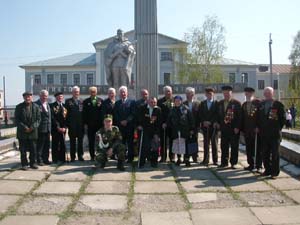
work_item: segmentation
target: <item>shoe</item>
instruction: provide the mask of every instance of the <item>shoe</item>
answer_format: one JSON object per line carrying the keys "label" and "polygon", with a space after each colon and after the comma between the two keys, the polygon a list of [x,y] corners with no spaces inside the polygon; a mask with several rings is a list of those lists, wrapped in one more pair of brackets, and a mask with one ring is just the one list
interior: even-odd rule
{"label": "shoe", "polygon": [[263,172],[262,173],[262,168],[257,168],[256,173],[262,174]]}
{"label": "shoe", "polygon": [[28,166],[22,166],[20,169],[24,171],[27,171],[28,170]]}
{"label": "shoe", "polygon": [[43,163],[46,165],[50,165],[53,164],[49,161],[44,161]]}
{"label": "shoe", "polygon": [[198,163],[197,157],[192,157],[193,159],[193,163]]}
{"label": "shoe", "polygon": [[132,163],[134,161],[131,159],[129,159],[125,162],[128,164]]}
{"label": "shoe", "polygon": [[231,169],[235,169],[233,170],[237,169],[237,166],[236,165],[231,165]]}
{"label": "shoe", "polygon": [[249,167],[244,167],[244,170],[252,171],[254,168],[251,166],[247,166]]}
{"label": "shoe", "polygon": [[71,159],[70,162],[75,162],[75,159]]}
{"label": "shoe", "polygon": [[157,162],[151,162],[151,167],[155,168],[159,167],[158,166]]}
{"label": "shoe", "polygon": [[206,162],[202,161],[200,164],[200,165],[207,166],[208,166],[208,162]]}
{"label": "shoe", "polygon": [[105,167],[105,163],[101,163],[100,166],[100,168],[104,169]]}
{"label": "shoe", "polygon": [[125,169],[124,165],[122,161],[118,161],[117,168],[121,171],[125,171]]}
{"label": "shoe", "polygon": [[223,168],[228,167],[228,164],[221,164],[217,167],[219,168]]}
{"label": "shoe", "polygon": [[271,174],[269,172],[265,171],[260,175],[263,176],[270,176]]}
{"label": "shoe", "polygon": [[38,164],[38,166],[44,166],[45,164],[41,162],[40,162],[36,164]]}
{"label": "shoe", "polygon": [[91,158],[90,161],[92,161],[92,162],[96,160],[93,158]]}
{"label": "shoe", "polygon": [[176,163],[177,166],[180,166],[181,162],[181,160],[179,158]]}
{"label": "shoe", "polygon": [[191,165],[189,161],[185,162],[186,167],[190,167]]}
{"label": "shoe", "polygon": [[162,159],[158,162],[161,163],[165,163],[167,161],[163,159]]}
{"label": "shoe", "polygon": [[274,180],[278,179],[277,178],[277,176],[273,175],[272,174],[270,178]]}
{"label": "shoe", "polygon": [[216,162],[214,162],[213,165],[218,166],[218,163]]}
{"label": "shoe", "polygon": [[81,161],[85,161],[84,158],[81,157],[77,160]]}
{"label": "shoe", "polygon": [[30,168],[33,169],[38,169],[38,166],[34,165],[30,165]]}

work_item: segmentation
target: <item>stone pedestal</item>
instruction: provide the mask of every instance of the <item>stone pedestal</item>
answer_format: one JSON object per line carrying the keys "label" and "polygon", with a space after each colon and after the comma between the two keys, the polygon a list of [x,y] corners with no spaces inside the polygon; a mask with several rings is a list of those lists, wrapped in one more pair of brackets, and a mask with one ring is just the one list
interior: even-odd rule
{"label": "stone pedestal", "polygon": [[157,0],[135,0],[135,33],[137,42],[136,47],[136,84],[135,88],[136,92],[136,97],[139,98],[140,89],[145,88],[149,90],[151,96],[157,96],[158,92],[158,87],[157,83],[158,75],[158,46],[157,23]]}

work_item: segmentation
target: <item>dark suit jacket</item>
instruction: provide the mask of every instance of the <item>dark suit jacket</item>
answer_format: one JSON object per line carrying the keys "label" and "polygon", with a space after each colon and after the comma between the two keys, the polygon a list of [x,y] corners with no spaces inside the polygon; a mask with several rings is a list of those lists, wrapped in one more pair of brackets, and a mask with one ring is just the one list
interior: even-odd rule
{"label": "dark suit jacket", "polygon": [[260,130],[260,135],[263,137],[270,138],[274,138],[274,140],[281,138],[281,131],[285,123],[285,112],[284,105],[280,102],[275,100],[269,110],[265,114],[265,109],[266,101],[262,101],[260,105],[259,112],[258,124],[257,124]]}
{"label": "dark suit jacket", "polygon": [[38,130],[39,133],[50,133],[51,131],[51,111],[50,106],[47,102],[47,112],[42,105],[42,103],[39,98],[35,103],[39,108],[41,116],[41,121]]}
{"label": "dark suit jacket", "polygon": [[114,109],[115,103],[114,103],[108,98],[106,98],[103,102],[102,104],[103,112],[104,115],[110,114],[113,115],[113,111]]}
{"label": "dark suit jacket", "polygon": [[[198,128],[200,123],[198,115],[199,114],[200,102],[196,100],[194,100],[192,104],[192,114],[195,127],[196,130]],[[189,108],[188,102],[187,100],[182,103],[187,106]]]}
{"label": "dark suit jacket", "polygon": [[[165,104],[167,100],[166,101],[166,97],[161,97],[163,98],[158,99],[157,106],[161,108],[162,112],[162,123],[166,123],[168,119],[168,117],[172,107],[168,106],[170,105]],[[174,103],[174,100],[172,96],[171,102]]]}
{"label": "dark suit jacket", "polygon": [[153,109],[152,115],[150,118],[148,105],[144,105],[139,108],[137,118],[138,118],[137,125],[143,127],[143,130],[148,136],[153,137],[156,133],[156,135],[160,135],[161,121],[161,110],[158,106],[154,108]]}
{"label": "dark suit jacket", "polygon": [[55,103],[50,104],[52,117],[52,133],[56,133],[59,131],[56,129],[61,128],[67,128],[66,121],[66,113],[64,116],[64,112],[65,104],[61,104],[64,106],[62,107],[61,108],[57,102],[53,102]]}
{"label": "dark suit jacket", "polygon": [[[117,126],[121,129],[132,128],[132,130],[135,124],[135,118],[136,108],[135,101],[127,98],[125,102],[126,103],[122,103],[122,100],[120,100],[116,101],[115,106],[113,112],[114,121]],[[127,126],[125,127],[124,127],[119,123],[124,120],[128,121],[127,122]]]}
{"label": "dark suit jacket", "polygon": [[83,101],[83,113],[82,111],[83,117],[83,124],[89,126],[87,127],[97,130],[101,128],[103,124],[103,112],[102,108],[103,101],[101,98],[97,97],[96,98],[97,104],[94,106],[92,103],[91,96]]}
{"label": "dark suit jacket", "polygon": [[241,117],[242,115],[241,121],[242,119],[241,130],[244,134],[246,137],[255,135],[255,128],[257,127],[259,111],[260,104],[260,100],[256,99],[255,99],[251,101],[250,113],[248,113],[247,108],[247,102],[245,102],[242,104],[242,108],[241,110],[242,112]]}
{"label": "dark suit jacket", "polygon": [[[223,135],[224,134],[230,135],[233,133],[233,129],[236,128],[241,129],[241,104],[238,100],[232,99],[231,99],[228,104],[226,109],[224,109],[224,100],[219,101],[218,104],[218,123],[220,124],[220,128]],[[231,117],[227,123],[225,122],[226,120],[227,115],[228,115],[231,114]]]}
{"label": "dark suit jacket", "polygon": [[79,100],[79,104],[76,104],[75,100],[72,98],[66,99],[65,106],[67,110],[66,123],[69,130],[68,132],[70,137],[82,137],[84,132],[83,131],[83,120],[82,116],[83,106],[83,102],[80,98]]}
{"label": "dark suit jacket", "polygon": [[208,109],[207,104],[207,100],[203,100],[205,101],[202,101],[199,108],[198,119],[199,123],[201,123],[202,125],[200,126],[204,126],[203,125],[202,123],[205,121],[209,121],[212,124],[216,122],[217,122],[218,118],[218,102],[215,100],[214,99],[211,105],[210,109]]}
{"label": "dark suit jacket", "polygon": [[[26,104],[27,103],[23,102],[16,106],[15,113],[15,119],[17,127],[17,137],[18,139],[22,139],[37,140],[38,136],[38,129],[41,119],[40,111],[38,106],[36,104],[32,103],[31,104],[31,113],[29,116],[26,112]],[[33,128],[32,132],[28,133],[25,132],[25,128]]]}

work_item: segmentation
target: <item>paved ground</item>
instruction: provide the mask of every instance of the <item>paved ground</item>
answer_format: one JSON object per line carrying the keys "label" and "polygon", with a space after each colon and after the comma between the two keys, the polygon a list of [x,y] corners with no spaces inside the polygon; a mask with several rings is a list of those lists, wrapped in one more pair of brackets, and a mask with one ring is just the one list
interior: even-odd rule
{"label": "paved ground", "polygon": [[300,224],[300,180],[283,171],[277,180],[263,179],[255,174],[242,170],[247,157],[241,152],[239,168],[235,170],[228,169],[220,170],[212,166],[208,168],[193,164],[191,168],[179,167],[169,164],[160,164],[158,168],[154,170],[148,167],[140,170],[127,166],[127,172],[120,172],[115,168],[117,163],[111,160],[105,170],[97,169],[88,161],[57,166],[44,166],[36,170],[21,171],[17,169],[19,165],[19,157],[14,155],[0,162],[0,225],[52,225],[56,224],[63,225],[94,225],[98,224],[111,225],[192,225],[212,224],[216,225],[237,224],[245,225],[264,224]]}

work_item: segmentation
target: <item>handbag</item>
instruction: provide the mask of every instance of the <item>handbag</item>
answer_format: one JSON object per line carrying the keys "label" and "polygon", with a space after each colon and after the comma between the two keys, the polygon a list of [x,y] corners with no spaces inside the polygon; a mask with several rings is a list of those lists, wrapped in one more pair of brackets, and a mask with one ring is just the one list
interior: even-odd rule
{"label": "handbag", "polygon": [[199,149],[197,137],[195,136],[191,136],[191,137],[187,139],[187,153],[188,155],[192,155],[198,153]]}

